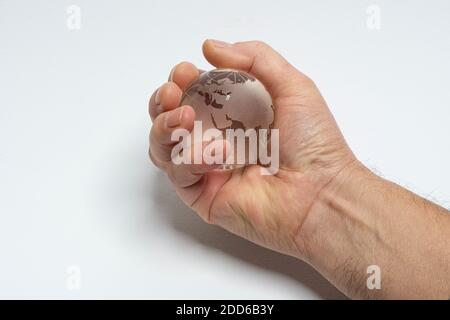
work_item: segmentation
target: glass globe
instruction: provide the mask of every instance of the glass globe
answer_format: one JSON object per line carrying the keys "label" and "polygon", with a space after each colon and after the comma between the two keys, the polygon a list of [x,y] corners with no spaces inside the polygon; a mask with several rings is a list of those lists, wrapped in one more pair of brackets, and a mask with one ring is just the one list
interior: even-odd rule
{"label": "glass globe", "polygon": [[[196,111],[196,121],[201,122],[202,131],[213,128],[222,131],[222,137],[232,143],[234,154],[221,169],[230,169],[254,162],[258,162],[258,149],[267,148],[267,143],[274,120],[274,109],[271,97],[261,82],[251,75],[245,72],[231,69],[216,69],[207,72],[203,72],[199,77],[184,93],[180,105],[190,105]],[[242,155],[243,150],[238,150],[239,143],[237,133],[247,133],[245,139],[245,155]],[[256,132],[256,142],[253,135]]]}

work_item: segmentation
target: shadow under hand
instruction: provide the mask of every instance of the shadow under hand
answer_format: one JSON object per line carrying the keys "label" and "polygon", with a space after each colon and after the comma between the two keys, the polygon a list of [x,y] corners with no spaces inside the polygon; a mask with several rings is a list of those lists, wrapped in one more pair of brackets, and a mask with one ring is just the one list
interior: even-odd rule
{"label": "shadow under hand", "polygon": [[209,225],[205,223],[189,208],[182,203],[171,186],[167,178],[164,174],[159,172],[153,179],[153,183],[157,184],[157,188],[153,185],[151,189],[153,193],[154,203],[158,206],[155,212],[161,215],[176,230],[183,233],[193,240],[198,242],[206,246],[212,247],[242,261],[264,269],[283,274],[297,281],[311,290],[324,299],[345,299],[347,298],[309,265],[295,258],[278,253],[259,246],[226,231],[218,227]]}

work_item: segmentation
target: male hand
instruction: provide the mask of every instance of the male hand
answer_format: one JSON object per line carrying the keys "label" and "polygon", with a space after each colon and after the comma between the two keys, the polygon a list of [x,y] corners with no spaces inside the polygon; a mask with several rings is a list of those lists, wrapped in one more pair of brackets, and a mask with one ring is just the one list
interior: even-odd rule
{"label": "male hand", "polygon": [[183,62],[174,67],[167,82],[151,96],[149,110],[153,123],[150,136],[150,156],[154,163],[168,174],[178,194],[184,202],[198,213],[206,222],[218,225],[236,234],[266,247],[301,258],[305,256],[306,239],[302,235],[302,227],[314,203],[322,189],[343,169],[357,162],[344,140],[322,96],[312,81],[286,61],[283,57],[265,43],[254,41],[229,44],[208,39],[203,45],[203,52],[206,59],[217,68],[231,68],[245,71],[253,75],[263,83],[272,97],[275,110],[274,128],[279,129],[279,152],[280,168],[275,175],[262,175],[258,165],[252,165],[232,171],[217,171],[215,165],[176,165],[171,162],[171,150],[175,143],[170,139],[172,131],[182,128],[192,131],[196,114],[191,106],[179,106],[183,91],[199,76],[199,70],[191,63]]}

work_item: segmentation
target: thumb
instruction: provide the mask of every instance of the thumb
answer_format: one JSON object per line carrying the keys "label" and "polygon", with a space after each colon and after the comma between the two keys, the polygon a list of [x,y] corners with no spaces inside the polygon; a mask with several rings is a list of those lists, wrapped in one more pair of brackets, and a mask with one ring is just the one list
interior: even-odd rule
{"label": "thumb", "polygon": [[245,71],[253,75],[261,81],[269,92],[274,100],[280,97],[286,97],[294,95],[298,92],[298,86],[310,81],[307,77],[296,69],[277,52],[268,45],[260,41],[239,42],[232,44],[217,40],[208,39],[203,44],[203,53],[206,59],[213,65],[218,68],[231,68]]}

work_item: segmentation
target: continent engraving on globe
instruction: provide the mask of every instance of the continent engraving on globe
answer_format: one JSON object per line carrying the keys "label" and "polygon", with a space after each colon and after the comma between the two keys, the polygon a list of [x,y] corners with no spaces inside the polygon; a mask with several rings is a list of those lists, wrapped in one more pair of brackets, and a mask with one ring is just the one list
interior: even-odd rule
{"label": "continent engraving on globe", "polygon": [[[251,75],[242,71],[227,69],[216,69],[208,72],[203,72],[199,77],[184,93],[180,105],[190,105],[196,111],[196,121],[201,121],[203,131],[214,128],[220,130],[224,138],[233,143],[235,155],[237,151],[237,138],[228,133],[240,130],[245,132],[256,131],[257,146],[252,146],[247,136],[245,139],[245,164],[252,156],[258,158],[258,149],[267,148],[267,143],[274,121],[274,109],[271,97],[261,82]],[[235,158],[232,165],[225,166],[221,169],[229,169],[237,167],[237,158]]]}
{"label": "continent engraving on globe", "polygon": [[271,98],[261,82],[252,76],[242,71],[227,69],[216,69],[211,71],[202,73],[197,80],[184,93],[181,103],[192,106],[196,112],[197,116],[196,120],[201,120],[203,129],[215,128],[223,131],[227,129],[241,129],[245,130],[249,128],[258,129],[269,129],[273,126],[274,112]]}

